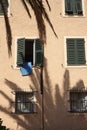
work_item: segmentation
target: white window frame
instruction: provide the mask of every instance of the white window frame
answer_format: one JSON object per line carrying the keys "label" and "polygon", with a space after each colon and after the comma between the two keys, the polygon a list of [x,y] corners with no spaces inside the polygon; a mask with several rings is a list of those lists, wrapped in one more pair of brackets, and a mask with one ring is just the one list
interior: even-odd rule
{"label": "white window frame", "polygon": [[[14,66],[13,68],[15,69],[19,69],[21,67],[18,67],[16,61],[17,63],[17,39],[22,38],[29,39],[33,39],[35,44],[35,40],[34,39],[40,38],[38,37],[29,37],[23,36],[19,36],[15,38],[15,53]],[[33,56],[33,62],[35,65],[35,53]],[[34,52],[35,45],[34,43],[33,52]]]}
{"label": "white window frame", "polygon": [[[87,67],[87,37],[85,36],[65,36],[64,39],[64,55],[65,59],[64,66],[68,68],[68,67],[72,68],[73,66],[73,68],[80,67]],[[67,52],[66,39],[68,39],[69,38],[83,38],[85,42],[85,52],[86,60],[86,64],[84,65],[69,65],[71,66],[67,65]]]}
{"label": "white window frame", "polygon": [[62,10],[63,14],[62,16],[67,18],[68,17],[72,17],[70,18],[74,17],[76,18],[77,17],[82,18],[80,17],[85,17],[85,11],[84,0],[82,0],[82,5],[83,15],[66,15],[65,12],[65,0],[63,0],[62,3],[63,7],[62,5],[63,10],[62,8],[63,12]]}
{"label": "white window frame", "polygon": [[[8,10],[7,16],[10,17],[10,8],[11,4],[10,6],[10,0],[8,0],[9,5]],[[0,17],[4,17],[4,15],[0,15]]]}

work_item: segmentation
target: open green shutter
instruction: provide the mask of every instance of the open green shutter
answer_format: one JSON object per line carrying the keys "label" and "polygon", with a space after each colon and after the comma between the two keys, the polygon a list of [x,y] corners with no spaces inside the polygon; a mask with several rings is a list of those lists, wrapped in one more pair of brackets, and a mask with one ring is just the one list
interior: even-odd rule
{"label": "open green shutter", "polygon": [[78,14],[82,14],[83,13],[82,10],[82,0],[76,0],[75,3],[76,13]]}
{"label": "open green shutter", "polygon": [[18,39],[17,42],[17,66],[22,66],[24,62],[25,54],[25,38],[20,38],[22,39]]}
{"label": "open green shutter", "polygon": [[[2,12],[6,11],[4,12],[7,13],[8,13],[8,7],[9,5],[8,0],[2,0],[2,3],[2,4],[0,2],[0,15],[1,15],[5,14]],[[2,5],[3,4],[4,8],[4,11],[3,10]]]}
{"label": "open green shutter", "polygon": [[77,39],[77,54],[78,64],[86,64],[85,53],[85,43],[84,39]]}
{"label": "open green shutter", "polygon": [[43,49],[40,39],[35,39],[35,66],[42,66],[43,64]]}
{"label": "open green shutter", "polygon": [[75,64],[75,44],[73,43],[75,43],[74,39],[68,39],[66,40],[67,46],[67,64],[70,65]]}
{"label": "open green shutter", "polygon": [[73,12],[73,7],[72,9],[73,4],[72,6],[72,0],[65,0],[65,13],[68,14],[72,14]]}

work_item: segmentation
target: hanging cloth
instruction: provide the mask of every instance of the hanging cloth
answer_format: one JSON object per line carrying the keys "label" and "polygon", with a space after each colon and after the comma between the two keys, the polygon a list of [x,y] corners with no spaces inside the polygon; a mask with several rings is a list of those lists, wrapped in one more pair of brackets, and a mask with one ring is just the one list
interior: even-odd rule
{"label": "hanging cloth", "polygon": [[20,69],[22,76],[30,75],[32,72],[32,63],[30,62],[26,62],[23,64],[24,65],[20,67]]}

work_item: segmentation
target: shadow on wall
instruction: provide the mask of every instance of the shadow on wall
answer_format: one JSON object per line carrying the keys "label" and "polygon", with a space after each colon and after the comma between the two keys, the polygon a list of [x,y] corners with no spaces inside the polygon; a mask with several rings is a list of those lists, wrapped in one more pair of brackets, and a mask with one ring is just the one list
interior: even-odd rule
{"label": "shadow on wall", "polygon": [[[2,7],[3,11],[5,24],[6,30],[6,37],[8,49],[8,53],[10,57],[12,54],[11,48],[12,44],[12,36],[10,24],[6,10],[4,5],[3,0],[0,0],[0,3]],[[6,3],[9,8],[9,5],[8,0],[6,0]]]}
{"label": "shadow on wall", "polygon": [[[51,86],[51,80],[49,78],[49,74],[48,74],[46,69],[48,68],[45,68],[45,79],[46,77],[45,82],[47,78],[47,81],[44,88],[48,88],[46,89],[44,89],[45,96],[45,100],[44,103],[45,101],[44,107],[45,105],[45,125],[46,129],[44,130],[48,130],[48,129],[52,130],[52,129],[56,130],[60,129],[58,130],[65,130],[63,129],[70,130],[84,130],[82,129],[86,130],[87,128],[87,120],[84,114],[80,113],[72,113],[68,112],[69,110],[69,104],[68,100],[69,98],[68,91],[70,88],[70,81],[69,72],[66,68],[63,79],[63,96],[61,96],[60,89],[59,85],[57,83],[54,87],[55,93],[54,103],[53,101],[52,92],[51,88],[53,88],[53,86]],[[79,88],[79,87],[83,89],[84,89],[84,84],[83,80],[81,80],[76,84],[77,85],[73,87],[73,89],[75,88]],[[44,65],[47,66],[47,65],[48,64]]]}
{"label": "shadow on wall", "polygon": [[[58,37],[51,22],[49,17],[47,13],[42,0],[31,0],[33,1],[29,0],[21,0],[22,3],[26,11],[29,16],[30,19],[32,17],[30,13],[29,8],[27,4],[29,4],[34,12],[36,19],[38,30],[40,39],[41,39],[43,43],[46,43],[46,28],[44,18],[45,18],[51,28],[53,32],[57,39],[57,37]],[[49,3],[48,0],[46,0],[47,6],[48,4],[49,11],[51,11],[51,8]]]}
{"label": "shadow on wall", "polygon": [[[65,130],[63,129],[70,130],[87,130],[87,121],[85,115],[81,113],[82,114],[76,113],[69,113],[68,110],[68,101],[67,103],[68,97],[68,92],[67,90],[71,88],[69,88],[70,84],[70,80],[69,71],[67,70],[66,69],[63,78],[63,87],[62,85],[63,91],[63,96],[61,96],[60,89],[61,88],[58,84],[58,83],[53,86],[52,87],[51,82],[49,74],[47,68],[47,61],[45,58],[45,65],[43,73],[44,77],[44,92],[43,96],[44,100],[44,130],[49,130],[47,129],[54,130]],[[32,83],[32,85],[28,86],[34,89],[38,90],[37,96],[38,108],[37,114],[22,115],[20,116],[16,114],[11,114],[11,105],[12,99],[7,95],[3,92],[2,91],[0,92],[4,99],[5,97],[8,102],[9,100],[9,108],[5,108],[2,106],[0,106],[0,111],[1,111],[9,116],[15,120],[16,123],[17,121],[17,128],[14,129],[19,130],[19,126],[20,126],[25,130],[36,130],[41,129],[41,95],[39,89],[40,91],[40,71],[39,69],[35,69],[33,73],[29,78],[31,79]],[[10,81],[7,79],[5,79],[5,82],[8,87],[12,90],[17,90],[17,89],[21,90],[21,87],[11,81]],[[73,88],[79,87],[80,86],[84,88],[84,83],[81,79]],[[53,95],[53,89],[55,90],[54,93],[54,98]],[[3,117],[2,118],[3,120]]]}
{"label": "shadow on wall", "polygon": [[[49,17],[44,6],[42,1],[38,0],[21,0],[21,2],[22,2],[25,9],[30,19],[32,17],[30,13],[28,5],[31,6],[31,7],[34,12],[36,19],[38,30],[40,39],[42,40],[42,43],[46,43],[46,29],[44,19],[44,17],[50,26],[55,36],[58,37],[51,22]],[[6,31],[6,37],[8,49],[8,52],[9,56],[12,56],[12,52],[11,48],[12,44],[12,32],[8,16],[6,11],[2,0],[0,0],[0,3],[2,7],[4,16]],[[51,8],[49,3],[48,0],[46,0],[47,6],[48,4],[49,11],[51,11]],[[9,8],[9,5],[8,0],[6,0],[6,1],[8,5]],[[12,15],[11,13],[10,15]]]}

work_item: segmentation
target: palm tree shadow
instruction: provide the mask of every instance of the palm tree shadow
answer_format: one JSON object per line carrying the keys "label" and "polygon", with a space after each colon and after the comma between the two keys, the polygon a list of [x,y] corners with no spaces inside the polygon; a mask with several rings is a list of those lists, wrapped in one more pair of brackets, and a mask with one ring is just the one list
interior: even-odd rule
{"label": "palm tree shadow", "polygon": [[[37,68],[34,69],[33,73],[29,78],[32,82],[32,84],[29,84],[29,88],[30,86],[34,91],[34,89],[39,91],[37,92],[36,96],[37,100],[37,114],[33,114],[29,115],[28,114],[24,115],[21,115],[23,118],[16,114],[12,114],[11,111],[11,105],[12,99],[8,95],[1,91],[0,91],[2,96],[9,102],[9,108],[8,108],[1,106],[0,105],[0,110],[15,120],[17,126],[16,130],[17,129],[21,126],[23,128],[31,130],[34,130],[36,126],[36,130],[41,129],[42,117],[41,119],[42,113],[42,103],[41,96],[43,95],[44,110],[43,113],[44,121],[43,119],[44,130],[49,130],[47,129],[54,130],[60,129],[62,130],[66,129],[67,130],[75,130],[73,129],[80,130],[78,129],[82,130],[82,129],[86,130],[87,128],[87,122],[84,114],[76,113],[71,113],[67,110],[69,110],[69,104],[68,99],[69,99],[70,81],[70,74],[69,70],[66,69],[63,76],[63,86],[62,84],[61,88],[57,82],[53,88],[52,82],[49,75],[47,67],[48,67],[47,59],[45,57],[45,64],[43,70],[43,76],[44,74],[43,81],[43,94],[40,93],[40,82],[41,76],[40,78],[41,70]],[[10,91],[20,90],[21,92],[21,87],[16,84],[13,82],[7,79],[5,79],[5,82],[7,86],[8,87],[12,90]],[[79,80],[73,88],[78,88],[80,85],[83,89],[84,87],[84,82],[81,80]],[[61,90],[63,90],[62,92],[61,94]]]}
{"label": "palm tree shadow", "polygon": [[[9,107],[7,108],[0,105],[0,111],[1,111],[6,114],[10,116],[9,117],[13,118],[15,120],[16,124],[16,128],[17,130],[20,126],[25,129],[29,129],[30,127],[30,130],[33,129],[33,123],[36,127],[37,130],[40,126],[40,122],[41,124],[40,119],[41,118],[40,115],[38,113],[32,114],[24,114],[20,116],[19,114],[14,114],[16,113],[12,112],[12,109],[14,106],[13,102],[14,103],[12,98],[8,96],[5,92],[1,91],[0,92],[0,93],[4,99],[5,98],[9,103]],[[18,91],[23,91],[23,89],[21,89],[18,85],[11,81],[7,79],[5,79],[5,83],[11,90],[12,95],[16,94],[13,92]],[[38,107],[38,102],[36,105],[37,108],[36,109],[40,114],[41,110],[40,109],[42,108]],[[40,101],[40,98],[38,98],[38,101]],[[36,95],[37,98],[37,94],[39,93],[34,94]],[[22,117],[24,118],[21,118]]]}
{"label": "palm tree shadow", "polygon": [[[6,39],[7,39],[8,53],[10,57],[12,54],[11,48],[12,44],[12,36],[10,24],[7,13],[5,7],[3,3],[3,0],[0,0],[0,4],[1,4],[4,16],[5,25],[6,29],[6,36],[7,34]],[[8,7],[9,5],[8,0],[6,0]]]}
{"label": "palm tree shadow", "polygon": [[[54,33],[55,36],[58,37],[50,20],[45,8],[44,7],[43,3],[41,2],[43,1],[36,0],[38,1],[32,0],[33,1],[29,0],[21,0],[22,4],[23,2],[23,6],[24,6],[27,13],[30,18],[31,18],[31,15],[29,9],[27,5],[27,3],[30,5],[34,12],[36,18],[39,34],[39,36],[42,41],[42,43],[46,43],[46,29],[44,19],[44,17],[49,24],[51,28]],[[6,38],[7,40],[8,52],[9,56],[12,56],[12,52],[11,48],[12,44],[12,36],[10,24],[9,19],[7,15],[7,13],[4,6],[3,1],[4,0],[0,0],[0,3],[2,7],[5,21],[6,31],[6,36],[7,34]],[[46,0],[46,2],[50,11],[51,11],[51,8],[49,3],[48,0]],[[9,5],[8,0],[7,1],[8,7]]]}
{"label": "palm tree shadow", "polygon": [[[30,12],[28,7],[27,4],[28,3],[31,7],[34,12],[36,19],[39,32],[40,39],[41,39],[43,43],[46,43],[46,29],[44,19],[44,17],[49,24],[51,28],[54,33],[55,36],[58,37],[50,20],[45,8],[44,7],[43,2],[38,0],[37,1],[35,0],[30,1],[32,0],[23,0],[21,1],[23,5],[25,8],[25,9],[31,19],[31,17]],[[51,11],[51,7],[50,6],[48,0],[46,0],[46,2],[50,11]]]}
{"label": "palm tree shadow", "polygon": [[[71,130],[77,129],[76,130],[84,129],[85,130],[87,129],[87,122],[84,114],[78,113],[73,113],[73,114],[69,112],[70,106],[69,102],[68,101],[69,97],[70,83],[70,75],[69,70],[66,69],[64,73],[63,80],[63,84],[62,89],[58,84],[58,83],[53,87],[51,82],[49,74],[47,70],[47,61],[45,58],[44,78],[45,76],[44,91],[44,107],[45,105],[44,112],[44,119],[45,117],[44,123],[45,129],[50,129],[50,130],[54,129],[55,130],[59,129],[64,130],[64,129],[68,130],[72,129]],[[76,88],[84,89],[84,82],[81,80],[79,80],[73,88],[75,87]],[[63,89],[63,94],[61,94],[61,90]]]}

